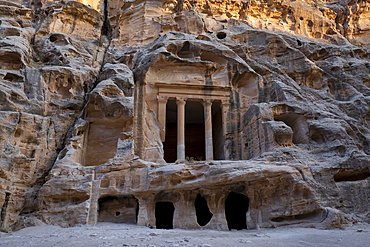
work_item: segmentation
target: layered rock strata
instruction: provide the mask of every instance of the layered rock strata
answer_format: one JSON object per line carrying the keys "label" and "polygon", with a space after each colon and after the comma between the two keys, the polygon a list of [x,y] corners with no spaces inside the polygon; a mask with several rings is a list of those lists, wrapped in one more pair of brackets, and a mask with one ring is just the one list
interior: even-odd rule
{"label": "layered rock strata", "polygon": [[80,1],[0,1],[0,25],[1,40],[0,53],[0,117],[0,202],[2,227],[15,229],[43,222],[67,227],[77,224],[95,224],[101,221],[132,223],[159,228],[251,229],[296,224],[308,227],[332,228],[360,221],[370,222],[369,184],[370,170],[370,78],[368,1],[166,1]]}

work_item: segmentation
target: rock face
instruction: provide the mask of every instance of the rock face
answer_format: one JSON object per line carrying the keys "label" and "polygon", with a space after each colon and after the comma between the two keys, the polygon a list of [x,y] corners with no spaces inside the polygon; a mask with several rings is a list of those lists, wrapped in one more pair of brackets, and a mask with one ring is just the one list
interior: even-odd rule
{"label": "rock face", "polygon": [[308,227],[334,228],[360,221],[370,222],[370,60],[369,56],[370,40],[369,1],[310,1],[306,0],[220,1],[119,1],[115,0],[47,1],[5,1],[0,1],[0,192],[1,227],[15,229],[45,223],[67,227],[77,224],[95,224],[102,221],[130,223],[160,228],[216,229],[220,230],[249,229],[296,224]]}

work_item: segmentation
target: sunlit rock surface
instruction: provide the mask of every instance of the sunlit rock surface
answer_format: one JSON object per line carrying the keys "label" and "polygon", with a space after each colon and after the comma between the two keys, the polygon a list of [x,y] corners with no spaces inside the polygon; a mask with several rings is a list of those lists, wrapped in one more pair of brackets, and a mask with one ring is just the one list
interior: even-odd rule
{"label": "sunlit rock surface", "polygon": [[67,227],[77,224],[95,224],[102,221],[130,223],[160,228],[216,229],[221,230],[298,225],[306,227],[333,228],[361,221],[370,222],[370,58],[370,1],[265,0],[261,1],[134,1],[112,0],[81,1],[2,0],[0,4],[0,202],[2,229],[14,229],[46,223]]}

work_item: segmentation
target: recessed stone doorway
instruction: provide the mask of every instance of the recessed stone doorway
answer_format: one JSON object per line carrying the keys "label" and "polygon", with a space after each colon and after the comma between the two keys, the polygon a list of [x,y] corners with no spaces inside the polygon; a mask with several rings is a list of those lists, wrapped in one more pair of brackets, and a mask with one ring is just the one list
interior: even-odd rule
{"label": "recessed stone doorway", "polygon": [[173,229],[173,217],[175,208],[172,202],[158,202],[155,204],[155,208],[156,228],[158,229]]}
{"label": "recessed stone doorway", "polygon": [[248,210],[249,204],[249,200],[247,196],[237,193],[235,193],[231,192],[228,196],[225,202],[225,213],[228,226],[229,230],[235,229],[238,230],[247,229],[246,218],[246,214]]}

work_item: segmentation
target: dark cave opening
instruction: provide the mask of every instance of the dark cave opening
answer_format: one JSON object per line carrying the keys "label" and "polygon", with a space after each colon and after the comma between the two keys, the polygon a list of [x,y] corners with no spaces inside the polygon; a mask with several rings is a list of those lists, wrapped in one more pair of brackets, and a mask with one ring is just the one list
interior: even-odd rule
{"label": "dark cave opening", "polygon": [[225,213],[228,226],[229,230],[235,229],[238,230],[247,229],[246,220],[246,214],[248,210],[249,204],[249,200],[247,196],[237,193],[235,193],[231,192],[228,196],[225,202]]}
{"label": "dark cave opening", "polygon": [[218,39],[223,39],[227,37],[225,36],[227,36],[225,32],[218,32],[220,33],[216,33],[218,34],[216,35]]}
{"label": "dark cave opening", "polygon": [[370,170],[367,166],[366,168],[360,169],[352,169],[354,170],[346,169],[341,169],[335,174],[334,175],[334,181],[336,182],[351,181],[355,181],[364,180],[370,177]]}
{"label": "dark cave opening", "polygon": [[197,222],[200,226],[204,226],[208,224],[211,219],[212,219],[213,215],[210,211],[208,207],[206,199],[199,194],[198,194],[195,200],[195,203],[194,203],[196,211]]}
{"label": "dark cave opening", "polygon": [[169,202],[157,202],[155,206],[155,210],[156,226],[157,229],[173,229],[173,217],[175,208],[174,207],[173,203]]}

